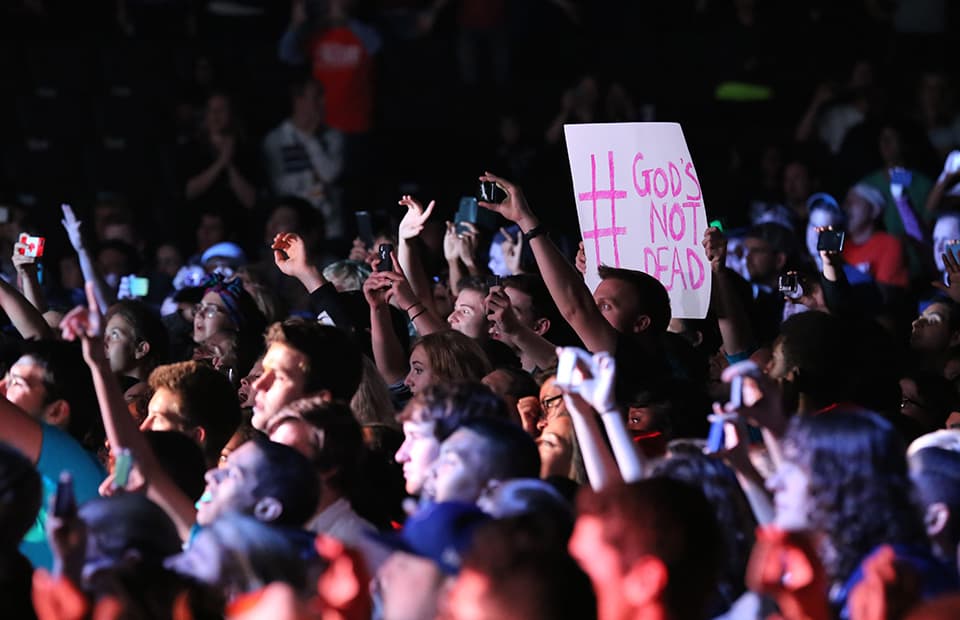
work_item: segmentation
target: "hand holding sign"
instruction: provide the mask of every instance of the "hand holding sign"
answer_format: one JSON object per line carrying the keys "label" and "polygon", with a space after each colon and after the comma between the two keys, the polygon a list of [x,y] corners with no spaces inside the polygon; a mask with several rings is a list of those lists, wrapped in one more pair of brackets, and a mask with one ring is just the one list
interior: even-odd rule
{"label": "hand holding sign", "polygon": [[660,281],[670,294],[673,316],[680,318],[704,318],[709,306],[712,273],[700,246],[707,221],[700,184],[679,125],[674,123],[614,123],[606,124],[564,125],[581,228],[586,248],[586,281],[592,289],[599,283],[597,269],[600,264],[646,272]]}

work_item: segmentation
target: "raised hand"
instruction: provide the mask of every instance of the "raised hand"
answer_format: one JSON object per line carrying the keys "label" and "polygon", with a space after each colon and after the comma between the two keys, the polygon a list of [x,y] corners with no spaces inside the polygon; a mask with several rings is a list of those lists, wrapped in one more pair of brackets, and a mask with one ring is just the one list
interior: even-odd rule
{"label": "raised hand", "polygon": [[511,336],[515,334],[521,326],[513,309],[509,298],[501,287],[491,288],[484,301],[487,312],[487,316],[490,323],[489,333],[494,339],[505,340],[509,341]]}
{"label": "raised hand", "polygon": [[725,266],[727,250],[727,240],[722,231],[715,227],[709,227],[704,232],[704,236],[702,243],[707,257],[710,262],[713,273],[717,273]]}
{"label": "raised hand", "polygon": [[79,338],[83,340],[85,345],[88,340],[102,338],[103,334],[103,317],[96,299],[93,282],[86,282],[85,287],[88,306],[78,306],[71,310],[62,320],[60,324],[63,340],[73,341]]}
{"label": "raised hand", "polygon": [[521,273],[521,260],[523,244],[523,236],[519,232],[515,240],[505,229],[501,228],[500,231],[505,239],[501,244],[501,248],[505,263],[510,272],[515,275]]}
{"label": "raised hand", "polygon": [[446,229],[443,242],[443,250],[445,261],[450,262],[458,260],[460,248],[460,242],[456,232],[456,228],[453,222],[446,221]]}
{"label": "raised hand", "polygon": [[393,285],[393,281],[390,277],[393,272],[380,272],[374,271],[365,281],[363,285],[363,292],[368,305],[372,308],[382,307],[388,304],[389,299]]}
{"label": "raised hand", "polygon": [[527,232],[536,226],[538,222],[529,207],[521,189],[512,183],[489,172],[485,172],[479,179],[481,181],[494,182],[508,195],[501,203],[478,202],[479,206],[498,213],[508,220],[518,224],[523,232]]}
{"label": "raised hand", "polygon": [[580,241],[578,246],[578,250],[576,255],[575,262],[576,269],[582,274],[586,275],[587,266],[584,246],[584,242]]}
{"label": "raised hand", "polygon": [[83,241],[81,231],[81,227],[82,221],[76,219],[75,215],[70,205],[62,204],[61,207],[63,215],[61,222],[75,251],[79,253],[84,249]]}
{"label": "raised hand", "polygon": [[12,258],[12,262],[18,272],[22,273],[35,271],[38,263],[38,258],[34,256],[27,256],[27,245],[17,241],[14,245]]}
{"label": "raised hand", "polygon": [[940,281],[932,282],[933,286],[947,294],[953,300],[960,303],[960,264],[952,251],[948,251],[942,254],[942,258],[945,272],[947,276],[947,283]]}
{"label": "raised hand", "polygon": [[293,277],[297,277],[308,267],[306,246],[302,238],[295,233],[279,233],[275,237],[271,248],[274,254],[274,261],[279,270],[286,275]]}
{"label": "raised hand", "polygon": [[420,235],[435,206],[435,201],[430,201],[426,209],[417,201],[409,195],[404,195],[399,202],[399,204],[406,206],[407,210],[399,225],[399,230],[398,235],[401,240],[407,240],[412,239]]}
{"label": "raised hand", "polygon": [[479,241],[479,231],[475,225],[466,221],[463,226],[467,229],[458,235],[459,245],[459,256],[466,266],[470,267],[474,266],[477,249]]}
{"label": "raised hand", "polygon": [[616,364],[614,359],[607,351],[593,354],[592,375],[583,379],[578,392],[597,412],[602,413],[616,410],[615,388]]}

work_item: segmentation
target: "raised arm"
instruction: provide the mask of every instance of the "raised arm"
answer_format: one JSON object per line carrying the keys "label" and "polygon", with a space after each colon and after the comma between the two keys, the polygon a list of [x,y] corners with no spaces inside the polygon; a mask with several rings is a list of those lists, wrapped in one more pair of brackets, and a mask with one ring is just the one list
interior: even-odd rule
{"label": "raised arm", "polygon": [[381,375],[388,384],[396,384],[403,380],[408,370],[408,360],[393,327],[388,300],[388,296],[393,285],[392,281],[388,276],[388,272],[373,272],[362,285],[364,294],[370,308],[371,340],[375,363]]}
{"label": "raised arm", "polygon": [[734,355],[752,351],[755,342],[747,312],[735,286],[735,280],[739,277],[725,266],[727,240],[719,229],[710,226],[704,233],[703,245],[715,278],[711,296],[711,308],[716,314],[725,352],[729,355]]}
{"label": "raised arm", "polygon": [[32,304],[13,286],[0,277],[0,307],[9,317],[11,322],[24,339],[49,339],[54,335],[38,309]]}
{"label": "raised arm", "polygon": [[61,222],[67,234],[69,239],[77,254],[83,276],[85,281],[94,283],[96,298],[100,308],[107,308],[114,302],[114,296],[97,272],[85,246],[81,229],[82,221],[77,220],[70,205],[62,204],[63,218]]}
{"label": "raised arm", "polygon": [[132,456],[148,485],[148,496],[165,510],[175,523],[182,538],[186,541],[196,520],[196,510],[192,502],[167,475],[159,464],[149,444],[129,413],[119,382],[109,366],[103,342],[103,321],[91,283],[86,283],[88,307],[76,307],[62,321],[63,337],[67,340],[81,339],[84,357],[90,369],[108,441],[114,451],[124,447],[130,450]]}
{"label": "raised arm", "polygon": [[398,232],[399,244],[397,255],[401,269],[406,275],[412,289],[420,303],[435,310],[432,288],[421,258],[421,246],[418,238],[435,207],[435,201],[430,201],[425,210],[420,202],[405,194],[398,203],[407,207],[407,211],[400,223]]}
{"label": "raised arm", "polygon": [[451,294],[455,298],[459,293],[459,283],[467,274],[460,260],[460,240],[457,235],[454,223],[447,221],[443,244],[444,257],[448,267],[448,276]]}
{"label": "raised arm", "polygon": [[488,172],[479,179],[497,183],[508,195],[502,203],[479,202],[480,206],[495,211],[507,219],[519,225],[525,239],[530,245],[545,283],[562,316],[573,328],[588,350],[595,352],[602,351],[614,351],[617,340],[617,332],[605,319],[596,305],[591,292],[574,266],[566,260],[555,245],[540,227],[540,223],[529,207],[521,189],[509,182]]}
{"label": "raised arm", "polygon": [[27,256],[25,245],[17,241],[14,245],[12,260],[15,267],[19,284],[19,288],[25,298],[42,314],[47,311],[47,303],[39,281],[40,263],[36,257]]}

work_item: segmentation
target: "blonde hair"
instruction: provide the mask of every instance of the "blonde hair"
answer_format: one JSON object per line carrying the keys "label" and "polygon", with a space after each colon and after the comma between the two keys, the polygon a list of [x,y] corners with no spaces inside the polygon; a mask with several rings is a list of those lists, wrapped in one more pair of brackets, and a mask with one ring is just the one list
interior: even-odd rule
{"label": "blonde hair", "polygon": [[396,412],[391,400],[387,385],[377,369],[373,361],[364,355],[362,359],[362,376],[360,384],[350,403],[351,409],[361,425],[383,424],[395,428],[399,428],[396,419]]}

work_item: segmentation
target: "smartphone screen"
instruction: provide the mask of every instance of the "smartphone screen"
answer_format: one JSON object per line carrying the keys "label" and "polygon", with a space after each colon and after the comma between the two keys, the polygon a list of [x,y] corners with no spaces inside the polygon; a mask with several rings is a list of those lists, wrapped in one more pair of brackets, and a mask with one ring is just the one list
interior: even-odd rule
{"label": "smartphone screen", "polygon": [[465,223],[477,224],[479,206],[476,197],[462,197],[460,200],[458,210],[455,217],[456,231],[458,235],[468,231],[468,227],[462,225]]}
{"label": "smartphone screen", "polygon": [[393,250],[392,244],[381,244],[378,251],[380,260],[380,263],[378,264],[377,271],[393,271],[393,266],[391,254]]}
{"label": "smartphone screen", "polygon": [[817,251],[840,252],[843,250],[845,235],[843,231],[827,230],[822,230],[818,236]]}

